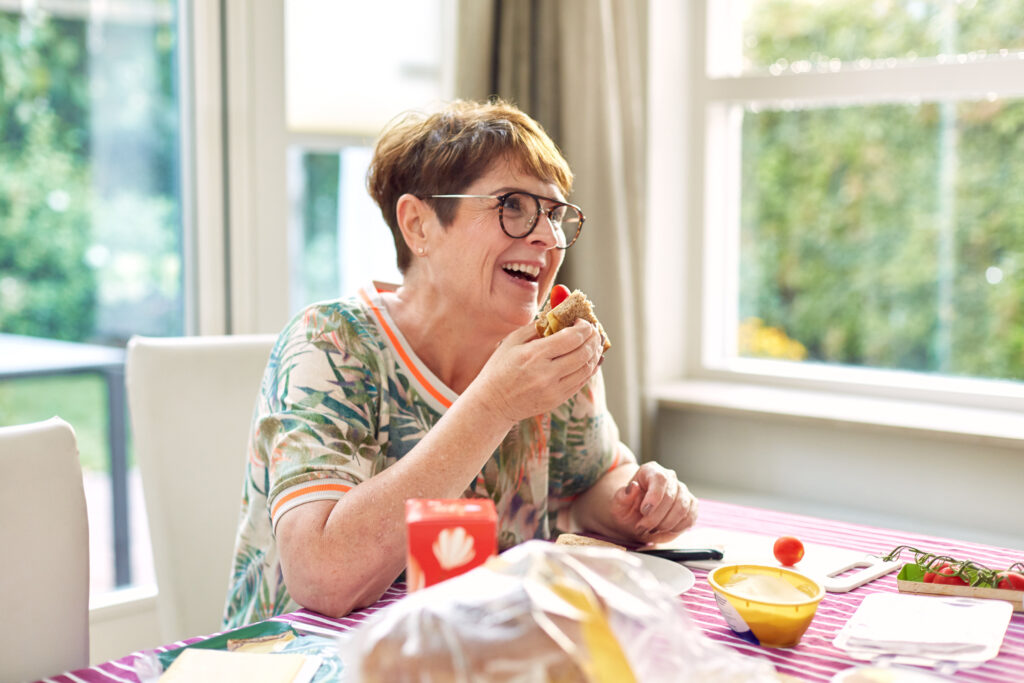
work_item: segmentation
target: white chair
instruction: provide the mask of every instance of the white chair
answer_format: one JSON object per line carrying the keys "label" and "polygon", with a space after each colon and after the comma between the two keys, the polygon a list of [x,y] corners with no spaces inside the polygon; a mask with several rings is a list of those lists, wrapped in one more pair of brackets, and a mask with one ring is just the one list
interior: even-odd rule
{"label": "white chair", "polygon": [[70,425],[58,417],[41,422],[0,428],[0,548],[4,554],[0,566],[0,603],[4,612],[0,624],[0,679],[15,681],[34,680],[89,665],[89,535],[83,481],[75,434]]}
{"label": "white chair", "polygon": [[219,631],[230,578],[234,543],[239,518],[248,432],[262,376],[275,335],[240,335],[234,336],[166,338],[133,337],[126,350],[126,380],[135,454],[140,470],[150,529],[158,591],[157,603],[162,636],[166,643]]}

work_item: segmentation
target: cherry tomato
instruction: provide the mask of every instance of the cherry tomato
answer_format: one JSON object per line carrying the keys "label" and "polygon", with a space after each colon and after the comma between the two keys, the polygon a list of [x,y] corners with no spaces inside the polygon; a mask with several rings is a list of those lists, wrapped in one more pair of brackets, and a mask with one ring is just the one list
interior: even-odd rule
{"label": "cherry tomato", "polygon": [[550,300],[552,308],[556,307],[566,299],[570,294],[570,290],[564,285],[558,284],[553,287],[550,297]]}
{"label": "cherry tomato", "polygon": [[1002,589],[1019,590],[1024,591],[1024,573],[1012,571],[1002,571],[997,574],[996,581],[996,586]]}
{"label": "cherry tomato", "polygon": [[775,557],[782,565],[789,566],[793,566],[803,558],[804,554],[804,547],[801,541],[795,537],[791,536],[784,536],[777,539],[774,544],[773,550]]}
{"label": "cherry tomato", "polygon": [[923,579],[923,582],[930,583],[934,583],[937,575],[937,572],[947,568],[950,566],[948,562],[943,562],[938,565],[932,568],[934,570],[925,572]]}
{"label": "cherry tomato", "polygon": [[967,581],[960,577],[955,575],[956,568],[947,563],[943,563],[936,573],[934,579],[933,583],[939,584],[965,586],[969,585]]}

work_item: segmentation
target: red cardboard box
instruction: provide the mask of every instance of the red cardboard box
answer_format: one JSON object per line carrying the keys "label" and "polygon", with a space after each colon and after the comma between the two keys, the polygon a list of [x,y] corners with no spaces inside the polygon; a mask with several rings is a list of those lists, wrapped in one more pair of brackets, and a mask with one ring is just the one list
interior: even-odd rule
{"label": "red cardboard box", "polygon": [[408,545],[407,566],[407,590],[411,592],[463,573],[482,564],[497,551],[497,514],[493,501],[487,498],[450,500],[432,499],[410,499],[406,501],[406,521]]}

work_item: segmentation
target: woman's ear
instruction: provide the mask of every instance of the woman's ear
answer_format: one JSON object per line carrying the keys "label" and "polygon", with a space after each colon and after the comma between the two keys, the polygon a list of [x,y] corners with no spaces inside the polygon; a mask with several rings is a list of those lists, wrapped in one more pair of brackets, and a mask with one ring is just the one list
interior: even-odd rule
{"label": "woman's ear", "polygon": [[427,236],[426,225],[428,221],[432,219],[436,220],[433,210],[421,199],[407,192],[398,198],[396,206],[396,214],[397,222],[407,246],[412,253],[422,255],[426,249]]}

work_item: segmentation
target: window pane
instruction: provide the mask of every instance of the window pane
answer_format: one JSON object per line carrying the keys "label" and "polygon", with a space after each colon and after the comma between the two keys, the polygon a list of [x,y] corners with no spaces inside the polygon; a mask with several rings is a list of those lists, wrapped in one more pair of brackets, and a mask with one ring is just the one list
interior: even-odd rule
{"label": "window pane", "polygon": [[290,131],[376,134],[383,125],[404,109],[424,107],[438,99],[443,45],[446,38],[442,21],[442,0],[375,0],[371,2],[339,2],[335,0],[290,0],[285,5],[286,48],[287,121]]}
{"label": "window pane", "polygon": [[971,54],[974,58],[1024,49],[1024,3],[1001,0],[872,0],[742,0],[737,8],[742,19],[742,68],[743,72],[831,70],[844,63],[870,67],[875,60],[929,58],[945,55]]}
{"label": "window pane", "polygon": [[[22,9],[0,12],[0,333],[122,348],[132,334],[175,335],[184,332],[184,314],[179,150],[180,139],[177,6],[172,0],[41,2],[4,4]],[[129,471],[128,490],[111,486],[110,456],[115,441],[123,453],[127,437],[122,431],[108,435],[108,396],[102,375],[63,375],[55,368],[47,376],[0,381],[0,424],[18,424],[60,415],[76,428],[86,482],[91,534],[92,592],[104,592],[131,575],[135,582],[154,581],[147,536],[135,537],[130,560],[124,545],[120,564],[114,557],[114,530],[145,530],[143,501],[130,497],[127,508],[134,520],[113,519],[112,498],[138,494],[137,473]],[[60,352],[65,362],[78,346]]]}
{"label": "window pane", "polygon": [[740,285],[740,355],[1005,379],[1024,379],[1024,196],[1018,191],[1024,181],[1024,101],[992,99],[957,103],[947,102],[797,110],[746,110],[743,125]]}
{"label": "window pane", "polygon": [[[291,307],[294,312],[312,301],[348,295],[371,280],[400,282],[392,235],[366,189],[365,176],[372,154],[373,141],[387,123],[406,110],[428,111],[443,99],[446,64],[453,41],[450,35],[450,0],[380,0],[370,3],[336,2],[332,0],[290,0],[285,5],[285,34],[286,114],[290,145],[287,171],[290,197]],[[387,25],[385,33],[375,28]]]}
{"label": "window pane", "polygon": [[290,152],[293,159],[291,174],[301,177],[300,187],[293,194],[295,201],[292,211],[295,232],[300,235],[301,244],[292,268],[294,276],[292,308],[294,312],[313,301],[340,297],[375,279],[395,283],[401,281],[390,231],[365,187],[365,176],[372,154],[372,147],[356,144],[332,153],[295,149]]}
{"label": "window pane", "polygon": [[301,292],[294,308],[301,307],[303,302],[327,299],[337,295],[340,290],[338,260],[338,222],[340,155],[327,153],[300,153],[302,182],[298,209],[302,239],[301,262],[292,271],[300,275],[298,286],[292,288],[293,292]]}

